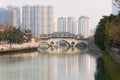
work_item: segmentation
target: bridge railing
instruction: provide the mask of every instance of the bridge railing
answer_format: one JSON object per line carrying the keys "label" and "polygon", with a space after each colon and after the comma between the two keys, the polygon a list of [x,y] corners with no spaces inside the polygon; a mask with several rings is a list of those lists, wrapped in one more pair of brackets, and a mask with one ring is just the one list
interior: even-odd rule
{"label": "bridge railing", "polygon": [[48,40],[53,38],[54,39],[58,39],[62,38],[66,39],[70,39],[83,40],[88,40],[88,38],[81,38],[69,37],[49,37],[47,38],[40,38],[40,40]]}

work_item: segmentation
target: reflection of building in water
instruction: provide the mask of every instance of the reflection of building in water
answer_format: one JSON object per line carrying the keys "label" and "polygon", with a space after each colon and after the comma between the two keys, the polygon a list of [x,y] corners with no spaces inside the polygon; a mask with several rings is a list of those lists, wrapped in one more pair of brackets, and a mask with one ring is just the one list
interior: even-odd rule
{"label": "reflection of building in water", "polygon": [[38,74],[36,75],[38,75],[38,79],[41,80],[57,80],[57,56],[43,55],[41,55],[40,58],[40,60],[38,60],[38,72],[37,70]]}
{"label": "reflection of building in water", "polygon": [[[91,77],[94,78],[94,75],[90,76],[92,71],[94,67],[91,68],[91,62],[93,63],[93,61],[91,61],[91,56],[90,55],[86,53],[82,54],[77,54],[71,55],[73,54],[65,55],[58,55],[44,54],[40,53],[35,56],[27,60],[20,61],[16,59],[16,63],[11,63],[11,62],[8,64],[4,64],[2,67],[0,64],[0,71],[4,72],[1,74],[1,73],[0,74],[0,76],[5,77],[7,78],[1,80],[8,80],[7,77],[9,77],[9,80],[89,80]],[[3,74],[7,74],[5,75],[2,76],[2,74]],[[4,69],[7,68],[7,70]],[[90,79],[91,80],[93,80],[94,79]],[[8,67],[9,64],[9,69]],[[17,55],[16,57],[18,57]],[[9,70],[9,74],[8,72]],[[12,62],[12,59],[11,60]]]}
{"label": "reflection of building in water", "polygon": [[[79,67],[79,77],[80,77],[80,79],[84,79],[84,80],[94,80],[94,74],[95,73],[94,71],[96,67],[95,67],[95,64],[96,62],[91,61],[94,59],[94,61],[96,60],[93,57],[90,56],[90,54],[87,53],[81,54],[79,56],[78,62],[79,64],[78,64],[78,67]],[[93,64],[93,63],[95,63]],[[94,66],[93,66],[94,65]]]}
{"label": "reflection of building in water", "polygon": [[[43,73],[40,75],[39,74],[39,79],[42,80],[58,80],[56,79],[65,80],[69,80],[70,76],[72,80],[76,80],[77,77],[78,79],[78,55],[74,56],[70,55],[71,56],[66,56],[62,57],[64,56],[59,56],[59,57],[55,55],[56,56],[52,55],[45,55],[41,57],[42,59],[41,63],[42,62],[43,62],[40,66],[39,64],[39,68],[40,70],[38,71]],[[59,77],[59,75],[62,76],[64,77]],[[46,62],[47,60],[48,62],[48,63]],[[41,69],[42,68],[44,69]]]}
{"label": "reflection of building in water", "polygon": [[35,68],[34,70],[34,65],[31,64],[33,63],[35,62],[33,62],[38,53],[36,52],[32,52],[34,53],[25,53],[15,54],[11,54],[1,55],[0,58],[0,73],[1,71],[0,76],[2,76],[2,80],[33,80],[33,78],[31,78],[36,76],[34,74],[35,70],[34,72]]}
{"label": "reflection of building in water", "polygon": [[80,67],[79,70],[81,73],[86,72],[84,73],[89,73],[90,71],[90,55],[88,54],[81,54],[80,53],[78,62]]}
{"label": "reflection of building in water", "polygon": [[71,56],[66,56],[66,76],[67,80],[71,79],[72,80],[78,80],[78,74],[79,74],[78,70],[79,72],[78,67],[78,55],[69,55]]}
{"label": "reflection of building in water", "polygon": [[70,47],[56,47],[58,48],[54,47],[51,47],[47,49],[42,50],[44,49],[39,49],[39,52],[43,53],[56,54],[77,54],[83,51],[84,50],[80,50],[74,47],[68,48]]}
{"label": "reflection of building in water", "polygon": [[[59,55],[55,56],[57,55],[45,55],[41,57],[43,61],[44,62],[40,65],[39,66],[40,70],[41,71],[38,71],[43,73],[38,77],[42,80],[58,80],[56,79],[63,80],[79,80],[79,74],[82,73],[88,75],[89,75],[90,71],[90,55],[86,54],[81,54],[80,56],[78,55],[65,55],[64,57],[61,55],[57,56]],[[59,76],[63,76],[64,77],[59,77]],[[48,60],[48,64],[47,62]],[[42,68],[44,69],[41,69]]]}
{"label": "reflection of building in water", "polygon": [[7,63],[5,64],[10,63],[8,62],[12,59],[14,59],[14,62],[21,61],[29,60],[30,59],[35,57],[36,55],[37,57],[38,52],[35,52],[31,53],[24,53],[20,54],[22,53],[18,54],[11,54],[13,53],[6,55],[8,54],[4,55],[1,55],[0,57],[0,61],[1,63],[4,59],[4,63]]}

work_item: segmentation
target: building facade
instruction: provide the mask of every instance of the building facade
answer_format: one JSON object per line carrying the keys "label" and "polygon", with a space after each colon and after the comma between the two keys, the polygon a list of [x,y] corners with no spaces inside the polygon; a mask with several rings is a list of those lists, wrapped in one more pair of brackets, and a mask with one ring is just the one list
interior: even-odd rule
{"label": "building facade", "polygon": [[112,12],[115,16],[116,15],[120,12],[120,0],[112,0]]}
{"label": "building facade", "polygon": [[85,16],[81,16],[78,20],[76,17],[67,17],[69,18],[62,17],[58,18],[57,23],[57,32],[69,32],[73,34],[81,36],[85,38],[88,38],[90,35],[89,21],[89,18]]}
{"label": "building facade", "polygon": [[57,32],[69,32],[73,34],[77,34],[77,31],[76,33],[77,29],[77,19],[74,17],[70,17],[66,18],[64,17],[60,17],[59,19],[58,17],[57,24]]}
{"label": "building facade", "polygon": [[17,7],[12,7],[10,6],[6,8],[0,8],[0,24],[7,24],[11,26],[17,27],[17,28],[21,26],[20,19],[20,9]]}
{"label": "building facade", "polygon": [[67,19],[63,17],[59,17],[61,18],[58,18],[57,23],[57,32],[67,32]]}
{"label": "building facade", "polygon": [[21,18],[20,9],[18,7],[14,7],[12,8],[13,14],[13,26],[17,27],[17,28],[21,27]]}
{"label": "building facade", "polygon": [[30,29],[30,15],[31,17],[30,12],[30,7],[28,6],[23,6],[22,9],[22,28],[25,29]]}
{"label": "building facade", "polygon": [[49,34],[53,32],[53,24],[54,26],[53,19],[53,7],[51,6],[23,6],[22,11],[22,20],[24,29],[31,29],[33,33],[33,34],[37,36],[45,34]]}
{"label": "building facade", "polygon": [[88,38],[90,34],[89,22],[89,18],[85,16],[81,16],[78,21],[78,35],[82,35],[84,38]]}
{"label": "building facade", "polygon": [[74,33],[72,34],[77,34],[77,18],[73,17],[68,17],[67,20],[67,32]]}

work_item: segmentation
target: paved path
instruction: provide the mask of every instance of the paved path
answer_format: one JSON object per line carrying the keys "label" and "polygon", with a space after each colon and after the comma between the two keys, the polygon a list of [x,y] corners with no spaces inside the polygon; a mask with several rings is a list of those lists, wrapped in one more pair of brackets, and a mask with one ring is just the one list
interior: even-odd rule
{"label": "paved path", "polygon": [[114,61],[115,61],[120,64],[120,53],[112,50],[113,49],[107,49],[107,50]]}

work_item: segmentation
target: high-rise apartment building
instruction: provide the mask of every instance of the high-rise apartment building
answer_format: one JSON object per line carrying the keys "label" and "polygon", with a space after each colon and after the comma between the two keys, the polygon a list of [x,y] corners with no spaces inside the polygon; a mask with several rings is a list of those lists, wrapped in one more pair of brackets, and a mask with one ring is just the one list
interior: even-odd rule
{"label": "high-rise apartment building", "polygon": [[44,34],[49,34],[53,32],[53,24],[54,26],[53,19],[53,7],[51,6],[23,6],[22,11],[22,21],[24,29],[31,29],[34,35],[38,36]]}
{"label": "high-rise apartment building", "polygon": [[57,24],[57,19],[55,17],[54,20],[53,32],[57,32],[57,27],[58,29]]}
{"label": "high-rise apartment building", "polygon": [[81,35],[85,38],[88,38],[90,34],[89,22],[89,18],[84,16],[82,16],[78,19],[75,17],[67,17],[69,18],[62,17],[58,18],[57,23],[57,32],[69,32],[77,35]]}
{"label": "high-rise apartment building", "polygon": [[30,7],[28,6],[23,6],[22,9],[22,28],[25,29],[30,29],[31,25],[30,26],[31,17],[30,19],[31,14],[30,11]]}
{"label": "high-rise apartment building", "polygon": [[75,34],[77,34],[77,31],[76,33],[77,29],[77,19],[73,17],[64,18],[66,17],[60,17],[59,19],[58,17],[57,24],[57,32],[69,32]]}
{"label": "high-rise apartment building", "polygon": [[112,12],[115,16],[116,15],[120,12],[120,0],[112,0]]}
{"label": "high-rise apartment building", "polygon": [[13,26],[17,27],[17,28],[21,26],[21,22],[20,9],[18,7],[14,7],[12,8],[13,14]]}
{"label": "high-rise apartment building", "polygon": [[73,17],[68,17],[67,20],[67,32],[74,33],[72,34],[77,34],[77,18]]}
{"label": "high-rise apartment building", "polygon": [[21,26],[20,21],[20,9],[17,7],[12,7],[10,6],[6,8],[0,8],[0,24],[8,24],[12,26],[17,27]]}
{"label": "high-rise apartment building", "polygon": [[78,34],[82,35],[84,38],[88,38],[90,34],[89,22],[89,18],[84,16],[81,16],[78,21]]}
{"label": "high-rise apartment building", "polygon": [[61,17],[59,19],[58,17],[57,24],[57,32],[67,32],[67,18]]}

